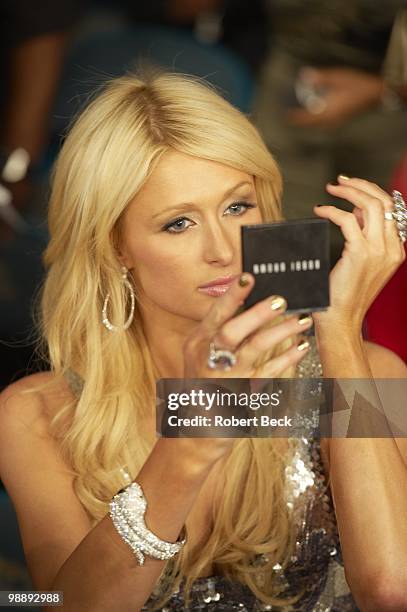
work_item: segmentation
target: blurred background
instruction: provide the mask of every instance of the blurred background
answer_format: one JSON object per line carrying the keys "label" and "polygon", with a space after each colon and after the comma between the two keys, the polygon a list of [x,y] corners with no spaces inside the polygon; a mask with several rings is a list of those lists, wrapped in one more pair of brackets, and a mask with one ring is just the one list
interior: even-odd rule
{"label": "blurred background", "polygon": [[[285,185],[283,204],[286,218],[311,217],[314,204],[331,202],[349,210],[347,203],[329,198],[323,189],[327,181],[335,181],[338,173],[366,178],[389,190],[397,189],[407,194],[407,12],[405,0],[329,0],[150,0],[147,4],[128,0],[36,0],[3,0],[0,6],[0,69],[1,75],[0,112],[0,389],[26,374],[45,367],[35,352],[35,333],[32,314],[43,276],[41,253],[47,242],[46,214],[50,172],[71,120],[86,104],[91,94],[106,80],[149,62],[171,70],[205,77],[217,90],[255,122],[282,169]],[[389,347],[407,361],[407,330],[403,321],[407,306],[407,273],[405,263],[378,297],[367,315],[364,328],[366,338]],[[29,584],[13,508],[0,482],[0,589],[27,589]],[[332,228],[331,265],[340,257],[342,246],[341,234]]]}

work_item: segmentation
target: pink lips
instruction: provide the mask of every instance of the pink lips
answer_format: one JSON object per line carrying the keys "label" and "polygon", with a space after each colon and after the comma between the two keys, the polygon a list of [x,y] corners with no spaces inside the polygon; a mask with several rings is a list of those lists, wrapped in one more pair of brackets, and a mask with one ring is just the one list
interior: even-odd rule
{"label": "pink lips", "polygon": [[237,275],[226,277],[221,277],[203,285],[197,288],[199,289],[197,290],[208,295],[214,296],[218,296],[222,295],[229,289],[231,284]]}

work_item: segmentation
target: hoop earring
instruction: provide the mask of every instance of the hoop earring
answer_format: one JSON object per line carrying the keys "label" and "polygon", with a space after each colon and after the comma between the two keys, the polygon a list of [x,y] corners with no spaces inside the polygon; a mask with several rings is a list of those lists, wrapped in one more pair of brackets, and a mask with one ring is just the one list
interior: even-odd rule
{"label": "hoop earring", "polygon": [[122,272],[121,277],[122,281],[129,291],[130,295],[130,303],[131,303],[129,315],[123,326],[118,326],[114,325],[109,321],[107,313],[107,309],[110,298],[110,293],[108,292],[105,298],[103,307],[102,312],[102,321],[105,327],[110,331],[114,332],[122,330],[127,330],[131,324],[134,316],[135,304],[135,295],[134,290],[132,286],[127,277],[128,271],[126,267],[122,266],[121,270]]}

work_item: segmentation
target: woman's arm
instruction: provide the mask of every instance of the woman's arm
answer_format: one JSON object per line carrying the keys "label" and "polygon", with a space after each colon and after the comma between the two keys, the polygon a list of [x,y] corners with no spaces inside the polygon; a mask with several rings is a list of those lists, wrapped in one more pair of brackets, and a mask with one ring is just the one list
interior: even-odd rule
{"label": "woman's arm", "polygon": [[[35,588],[41,590],[61,590],[64,594],[64,611],[69,612],[133,611],[140,609],[151,593],[164,566],[164,561],[147,558],[144,566],[139,566],[133,553],[117,533],[108,515],[93,528],[87,515],[73,489],[73,472],[62,459],[55,443],[49,435],[44,402],[39,393],[23,395],[20,391],[43,381],[37,379],[47,375],[40,374],[33,385],[32,377],[17,382],[6,389],[0,396],[0,474],[16,508],[25,554]],[[145,493],[148,503],[146,523],[151,530],[164,540],[175,541],[213,464],[210,452],[203,454],[196,439],[159,439],[137,478]]]}
{"label": "woman's arm", "polygon": [[[330,480],[344,560],[346,577],[357,602],[363,611],[407,611],[407,469],[402,454],[406,447],[404,440],[396,442],[388,429],[381,438],[333,438],[329,440]],[[324,375],[331,378],[352,378],[356,388],[360,383],[363,394],[369,393],[369,401],[377,402],[380,409],[380,398],[373,378],[407,377],[407,369],[398,357],[383,349],[365,345],[362,340],[361,329],[365,314],[374,298],[405,257],[404,248],[399,238],[395,222],[384,219],[384,212],[394,208],[390,196],[376,185],[363,180],[338,177],[339,185],[328,185],[327,190],[334,195],[348,200],[355,205],[355,215],[327,206],[316,208],[315,212],[340,226],[345,238],[345,247],[341,258],[332,271],[330,278],[331,306],[326,312],[314,314],[315,329]],[[362,410],[358,414],[359,420],[378,418],[374,410],[368,414]],[[387,428],[384,420],[379,426]]]}
{"label": "woman's arm", "polygon": [[[334,438],[329,441],[330,480],[344,561],[346,577],[353,594],[362,611],[398,611],[407,610],[407,469],[398,446],[393,438]],[[393,359],[384,354],[384,364],[391,367],[391,372],[376,361],[382,351],[375,349],[376,358],[368,360],[369,352],[357,338],[345,342],[346,334],[342,335],[338,344],[337,329],[331,338],[326,332],[320,346],[324,370],[327,376],[368,378],[372,376],[370,365],[375,376],[386,377],[395,376],[399,378],[407,377],[407,368],[395,355]],[[400,443],[405,448],[405,438]]]}
{"label": "woman's arm", "polygon": [[[146,556],[144,565],[140,566],[127,544],[121,539],[113,525],[111,518],[108,514],[82,541],[60,569],[52,584],[52,590],[64,590],[64,610],[86,610],[98,612],[118,610],[133,612],[140,609],[149,597],[165,565],[164,561],[153,559]],[[186,449],[183,444],[191,440],[166,439],[162,438],[157,443],[136,479],[142,487],[148,502],[147,512],[145,516],[147,527],[162,539],[175,542],[182,528],[203,484],[210,472],[210,464],[201,460],[191,452],[183,455]]]}

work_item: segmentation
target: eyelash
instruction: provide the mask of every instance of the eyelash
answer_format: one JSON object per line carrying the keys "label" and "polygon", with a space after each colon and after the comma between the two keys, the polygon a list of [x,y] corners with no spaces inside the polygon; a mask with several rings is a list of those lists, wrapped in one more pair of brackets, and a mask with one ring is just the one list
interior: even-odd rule
{"label": "eyelash", "polygon": [[[168,233],[179,234],[185,232],[187,228],[184,228],[180,231],[171,231],[171,227],[173,227],[178,221],[188,220],[187,217],[180,217],[164,225],[163,230]],[[256,208],[256,205],[250,203],[245,201],[236,201],[231,204],[228,208],[235,206],[244,206],[245,210],[239,214],[234,214],[231,216],[242,216],[249,209]]]}

